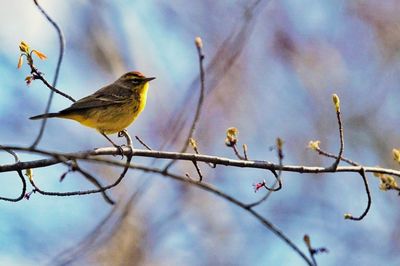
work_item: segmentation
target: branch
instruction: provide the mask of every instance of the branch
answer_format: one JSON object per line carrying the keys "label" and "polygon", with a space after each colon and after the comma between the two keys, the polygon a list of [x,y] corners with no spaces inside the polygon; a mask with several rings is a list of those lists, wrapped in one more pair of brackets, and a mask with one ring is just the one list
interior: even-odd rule
{"label": "branch", "polygon": [[[16,198],[14,198],[0,197],[0,200],[10,201],[13,202],[17,202],[23,199],[26,193],[26,182],[21,170],[22,169],[16,169],[15,171],[17,172],[22,184],[21,194]],[[1,144],[0,147],[2,149],[13,156],[16,164],[18,164],[20,161],[18,155],[13,151],[3,147]]]}
{"label": "branch", "polygon": [[[162,169],[153,168],[144,166],[135,165],[130,167],[142,171],[156,173],[161,175],[166,176],[181,182],[188,183],[211,193],[225,199],[226,200],[241,208],[253,216],[267,228],[271,231],[282,240],[300,256],[308,265],[312,265],[311,261],[308,258],[283,232],[272,223],[265,218],[257,212],[252,209],[248,208],[246,204],[223,192],[217,189],[210,185],[203,182],[198,182],[179,175],[173,174],[166,172]],[[115,162],[119,164],[119,162]]]}
{"label": "branch", "polygon": [[245,144],[242,145],[243,149],[243,156],[241,155],[240,154],[237,148],[237,147],[236,143],[231,146],[234,151],[235,154],[238,159],[243,160],[248,160],[247,151],[247,145]]}
{"label": "branch", "polygon": [[[199,178],[198,182],[202,182],[203,176],[201,171],[199,167],[197,162],[196,161],[192,161],[193,164],[195,168]],[[191,177],[188,173],[184,174],[189,178],[191,179]]]}
{"label": "branch", "polygon": [[[199,99],[197,104],[196,111],[188,136],[185,143],[180,152],[182,153],[187,151],[187,149],[190,143],[190,139],[192,139],[200,116],[204,98],[205,85],[204,82],[205,78],[204,77],[204,72],[203,61],[205,57],[202,51],[202,47],[203,47],[202,41],[200,37],[196,37],[195,39],[195,43],[197,50],[199,63],[200,77],[200,92]],[[164,169],[164,171],[166,171],[174,164],[176,160],[172,160]]]}
{"label": "branch", "polygon": [[[247,204],[248,208],[252,208],[266,201],[272,193],[277,191],[281,189],[282,187],[282,183],[281,179],[283,160],[284,157],[283,152],[283,141],[279,136],[276,140],[276,145],[277,155],[279,162],[279,173],[277,174],[275,170],[271,170],[276,179],[274,183],[271,188],[267,187],[264,181],[261,185],[266,188],[268,191],[266,195],[259,200],[253,203]],[[261,187],[256,187],[256,191]],[[246,158],[247,160],[247,155]]]}
{"label": "branch", "polygon": [[67,94],[59,90],[52,85],[45,79],[43,75],[34,65],[30,65],[31,69],[31,74],[33,75],[33,79],[36,80],[41,80],[51,91],[60,95],[68,99],[73,102],[77,102],[76,101],[74,98]]}
{"label": "branch", "polygon": [[[104,188],[103,187],[101,183],[91,174],[88,172],[84,170],[76,163],[73,166],[75,170],[79,172],[90,182],[100,189]],[[103,197],[106,202],[112,205],[116,204],[115,203],[106,192],[107,191],[101,191],[101,193]]]}
{"label": "branch", "polygon": [[[39,188],[34,181],[33,174],[29,175],[29,180],[31,184],[34,188],[34,192],[37,192],[43,195],[52,196],[68,196],[85,195],[98,193],[102,193],[109,189],[113,188],[119,184],[125,176],[129,168],[132,157],[132,141],[130,137],[125,130],[120,133],[126,138],[128,147],[131,152],[126,154],[127,158],[126,162],[124,164],[124,168],[122,172],[118,178],[115,182],[107,186],[101,187],[99,183],[99,189],[86,190],[82,191],[62,192],[51,192],[45,191]],[[55,159],[60,161],[58,162],[65,162],[64,158],[71,159],[66,156],[57,154],[55,154]],[[115,149],[119,152],[117,148]]]}
{"label": "branch", "polygon": [[142,145],[148,150],[152,150],[151,147],[146,144],[140,137],[136,136],[135,137],[141,145]]}
{"label": "branch", "polygon": [[309,236],[306,234],[305,236],[304,234],[303,240],[305,243],[308,249],[312,262],[313,265],[316,266],[317,266],[317,261],[316,263],[315,255],[321,253],[328,253],[328,249],[324,247],[317,248],[313,248],[311,244],[311,240]]}
{"label": "branch", "polygon": [[[50,108],[55,91],[60,94],[66,97],[66,95],[55,89],[57,82],[62,61],[64,52],[64,39],[62,31],[58,25],[46,12],[38,3],[37,0],[33,0],[35,4],[40,11],[45,17],[53,26],[57,32],[59,39],[59,55],[56,67],[55,74],[52,86],[47,82],[39,72],[35,74],[39,74],[37,75],[51,90],[45,110],[45,114],[49,113]],[[43,135],[47,120],[46,116],[42,121],[39,133],[35,140],[31,146],[33,148],[37,146],[41,139]],[[70,100],[75,101],[71,96]]]}
{"label": "branch", "polygon": [[369,210],[372,202],[370,192],[368,183],[365,172],[364,168],[361,168],[361,169],[359,173],[361,176],[363,180],[367,196],[367,206],[363,213],[358,217],[354,217],[350,214],[345,214],[345,219],[347,219],[359,221],[361,220],[365,217]]}
{"label": "branch", "polygon": [[[369,210],[372,203],[368,182],[366,176],[364,167],[361,167],[359,173],[361,176],[363,180],[364,185],[367,196],[367,206],[363,213],[358,217],[354,217],[350,214],[345,214],[345,219],[356,220],[358,221],[363,219],[365,217]],[[319,142],[310,142],[310,147],[315,150],[321,155],[332,158],[336,159],[338,158],[337,156],[323,150],[319,148]],[[360,164],[347,158],[342,157],[342,160],[353,166],[360,166]]]}
{"label": "branch", "polygon": [[[189,142],[193,149],[196,154],[199,155],[200,153],[198,147],[197,142],[194,138],[190,138],[189,141]],[[216,165],[212,163],[208,163],[205,165],[207,165],[211,168],[216,168]]]}
{"label": "branch", "polygon": [[[61,192],[49,192],[41,190],[34,182],[32,175],[29,178],[30,184],[34,187],[34,191],[44,195],[55,196],[64,196],[83,195],[96,193],[104,191],[117,185],[125,175],[129,168],[141,170],[147,172],[151,172],[160,174],[164,176],[167,176],[179,181],[189,183],[219,196],[235,204],[248,212],[258,220],[266,227],[285,242],[310,265],[312,265],[306,255],[278,228],[258,213],[251,209],[244,203],[207,184],[191,180],[181,176],[169,173],[161,169],[135,165],[130,164],[131,159],[134,154],[134,150],[131,149],[129,154],[127,154],[127,162],[125,163],[113,160],[109,160],[101,158],[92,158],[85,155],[80,158],[76,157],[75,159],[82,159],[84,160],[101,162],[107,164],[124,167],[123,171],[115,183],[97,190],[93,190],[69,192],[59,193]],[[50,161],[54,162],[58,161],[58,163],[62,162],[61,157],[44,160],[37,160],[43,163],[49,163]],[[49,155],[51,153],[37,150],[36,152]],[[57,156],[68,158],[69,156],[65,154],[58,154]],[[108,149],[112,149],[116,155],[119,151],[115,148],[105,148]],[[24,163],[18,163],[17,165],[21,167]],[[27,150],[26,147],[20,150]],[[124,153],[128,149],[124,148]],[[0,167],[3,168],[7,166],[5,165]],[[149,153],[153,151],[145,151]],[[184,155],[191,155],[189,154],[181,154]],[[7,149],[9,148],[3,147]]]}
{"label": "branch", "polygon": [[340,106],[340,102],[339,97],[335,94],[334,93],[332,97],[336,112],[337,119],[339,132],[340,147],[338,155],[335,161],[331,166],[330,169],[331,167],[334,171],[337,168],[340,162],[344,149],[344,136],[341,118]]}
{"label": "branch", "polygon": [[[336,159],[338,158],[338,156],[331,153],[325,151],[321,149],[318,146],[313,148],[314,149],[321,155],[331,158]],[[360,164],[354,161],[342,156],[341,159],[341,161],[343,161],[349,164],[350,165],[356,166],[360,165]]]}
{"label": "branch", "polygon": [[[252,160],[237,160],[224,157],[186,153],[169,152],[152,150],[131,149],[128,147],[122,147],[124,155],[165,159],[169,159],[200,162],[211,163],[217,165],[230,166],[244,168],[249,168],[273,170],[277,170],[281,169],[284,172],[311,173],[316,174],[323,173],[346,172],[360,172],[362,167],[366,172],[388,174],[400,177],[400,171],[387,168],[363,166],[341,166],[334,170],[328,167],[293,165],[284,165],[274,164],[268,161]],[[90,150],[73,153],[65,153],[53,152],[35,148],[33,149],[25,147],[13,146],[3,146],[4,149],[40,154],[51,156],[61,156],[70,159],[98,160],[92,156],[107,155],[120,155],[120,151],[116,148],[112,147],[99,148],[94,150]],[[10,164],[0,165],[0,172],[14,171],[19,169],[38,168],[57,164],[63,161],[56,158],[45,159],[22,162],[15,164]]]}

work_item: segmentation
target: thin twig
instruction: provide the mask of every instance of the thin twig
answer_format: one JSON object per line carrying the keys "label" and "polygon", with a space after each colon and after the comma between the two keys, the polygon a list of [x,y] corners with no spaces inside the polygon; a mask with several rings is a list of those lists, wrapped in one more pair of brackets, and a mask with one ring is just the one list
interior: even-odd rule
{"label": "thin twig", "polygon": [[[331,153],[325,151],[319,148],[320,147],[315,147],[315,149],[319,154],[327,157],[332,158],[337,160],[338,156]],[[342,156],[341,159],[341,161],[343,161],[351,165],[356,166],[360,165],[360,164],[354,161]]]}
{"label": "thin twig", "polygon": [[336,111],[338,126],[339,131],[340,147],[338,155],[335,161],[331,166],[330,169],[331,167],[334,171],[337,168],[341,160],[342,155],[344,150],[344,136],[342,123],[341,118],[341,114],[340,109],[337,109]]}
{"label": "thin twig", "polygon": [[358,217],[354,217],[350,214],[346,214],[345,217],[347,219],[359,221],[363,219],[367,214],[371,206],[372,201],[367,178],[366,177],[365,169],[363,168],[362,167],[359,173],[363,180],[363,181],[367,196],[367,206],[363,213]]}
{"label": "thin twig", "polygon": [[[279,176],[276,172],[275,170],[271,170],[275,178],[275,181],[272,187],[268,187],[264,181],[261,186],[267,189],[267,194],[265,195],[260,199],[259,200],[252,203],[246,204],[247,208],[252,208],[257,206],[266,201],[273,192],[279,191],[282,187],[282,185],[281,180]],[[278,187],[275,186],[279,185],[278,186]]]}
{"label": "thin twig", "polygon": [[[52,85],[53,88],[55,88],[57,83],[58,78],[61,65],[64,53],[64,39],[63,34],[59,26],[58,25],[47,13],[39,4],[37,0],[33,0],[35,4],[40,11],[45,17],[53,26],[57,32],[59,39],[59,55],[56,67],[54,78]],[[31,146],[31,148],[33,148],[37,146],[41,139],[43,135],[45,128],[47,120],[46,116],[42,121],[39,133],[35,140]],[[45,110],[45,114],[49,113],[50,108],[54,94],[54,90],[51,90]],[[42,81],[46,81],[43,78]]]}
{"label": "thin twig", "polygon": [[[21,194],[17,197],[16,198],[0,197],[0,200],[8,201],[13,202],[17,202],[23,199],[26,193],[26,182],[21,169],[16,169],[15,171],[17,172],[22,184]],[[4,148],[1,144],[0,147],[2,149],[13,156],[15,161],[15,164],[18,164],[20,161],[18,156],[14,151]]]}
{"label": "thin twig", "polygon": [[[181,153],[186,152],[189,145],[189,141],[194,135],[200,116],[204,98],[205,84],[205,76],[203,64],[203,59],[204,61],[205,56],[203,53],[202,48],[203,46],[200,37],[196,37],[195,42],[197,50],[198,56],[199,65],[200,77],[200,93],[199,98],[196,109],[196,112],[191,126],[187,137],[185,141],[185,143],[180,151]],[[164,169],[164,171],[168,171],[169,168],[174,164],[176,160],[173,160],[169,163],[168,163]]]}
{"label": "thin twig", "polygon": [[[198,155],[200,154],[197,143],[192,137],[191,139],[189,140],[193,142],[192,145],[191,145],[195,153]],[[216,164],[210,163],[206,163],[206,165],[207,165],[211,168],[216,168]]]}
{"label": "thin twig", "polygon": [[[77,171],[82,174],[85,178],[99,189],[103,188],[102,184],[91,174],[81,168],[78,164],[76,160],[71,160],[71,162],[68,162],[68,159],[64,157],[58,156],[54,156],[57,158],[62,161],[65,165],[69,167],[69,170],[62,174],[60,178],[60,183],[65,178],[68,173],[72,172]],[[102,191],[99,193],[101,193],[106,202],[112,205],[115,204],[115,203],[107,193],[106,191]]]}
{"label": "thin twig", "polygon": [[244,149],[243,148],[244,152],[244,156],[240,155],[240,154],[237,148],[236,144],[232,144],[234,145],[231,145],[232,149],[233,149],[235,154],[238,159],[243,160],[248,160],[247,155],[247,151]]}
{"label": "thin twig", "polygon": [[280,190],[282,187],[282,183],[281,179],[282,171],[283,160],[284,156],[283,151],[283,143],[284,143],[282,139],[278,137],[276,140],[277,152],[278,159],[279,163],[279,171],[277,177],[275,171],[272,171],[273,173],[276,177],[278,184],[278,189],[276,190]]}
{"label": "thin twig", "polygon": [[31,69],[31,74],[33,75],[33,79],[36,80],[40,80],[52,91],[68,99],[73,102],[76,102],[76,100],[71,96],[59,90],[52,85],[46,80],[41,72],[33,65],[29,65]]}
{"label": "thin twig", "polygon": [[[273,190],[268,190],[266,194],[260,199],[259,200],[252,203],[247,204],[247,208],[252,208],[259,205],[267,200],[273,192]],[[274,185],[273,183],[272,188],[275,188],[278,183],[278,180],[275,180]]]}
{"label": "thin twig", "polygon": [[[366,176],[364,167],[361,167],[360,171],[359,172],[363,180],[364,185],[367,196],[367,206],[363,213],[358,217],[354,217],[350,214],[346,214],[344,218],[352,220],[356,220],[358,221],[363,219],[369,211],[372,201],[370,193],[369,186]],[[322,150],[318,147],[315,147],[315,149],[319,154],[332,158],[336,159],[339,158],[335,155]],[[353,166],[360,166],[360,164],[354,161],[344,157],[342,157],[341,160],[344,161]]]}
{"label": "thin twig", "polygon": [[39,193],[43,195],[52,196],[66,196],[85,195],[97,193],[101,193],[118,185],[122,180],[125,176],[130,166],[130,163],[133,156],[132,151],[132,141],[129,135],[126,130],[124,130],[120,132],[126,139],[127,140],[127,144],[130,150],[130,153],[126,154],[127,158],[126,162],[124,164],[125,166],[122,172],[118,178],[115,182],[109,185],[96,189],[80,191],[64,192],[51,192],[45,191],[39,188],[35,183],[32,176],[28,179],[33,187],[34,187],[34,191]]}
{"label": "thin twig", "polygon": [[309,248],[308,250],[312,261],[313,265],[316,266],[318,265],[316,260],[315,258],[315,254],[314,250]]}
{"label": "thin twig", "polygon": [[142,144],[146,149],[151,150],[153,150],[145,143],[143,142],[145,141],[141,140],[141,138],[137,136],[134,137],[140,142],[138,143]]}
{"label": "thin twig", "polygon": [[203,176],[197,162],[196,161],[192,161],[194,166],[195,166],[195,168],[199,178],[198,182],[202,182],[203,178]]}
{"label": "thin twig", "polygon": [[247,149],[248,151],[247,145],[245,144],[242,145],[243,148],[244,160],[248,160]]}
{"label": "thin twig", "polygon": [[[268,190],[267,194],[262,198],[259,200],[253,203],[246,205],[250,208],[252,208],[266,201],[272,193],[277,191],[281,189],[282,187],[282,182],[281,177],[282,173],[283,157],[284,159],[283,148],[283,143],[284,143],[282,139],[278,137],[276,140],[276,145],[277,155],[279,163],[279,170],[278,174],[277,174],[275,169],[271,170],[271,171],[276,179],[273,185],[272,184],[272,188],[268,188],[264,182],[263,186]],[[275,186],[278,185],[278,187]]]}
{"label": "thin twig", "polygon": [[[101,183],[91,174],[84,170],[76,163],[75,162],[74,169],[79,172],[90,182],[100,189],[104,188],[103,187]],[[111,198],[107,193],[106,191],[101,191],[101,193],[105,201],[111,205],[115,205],[115,201],[111,199]]]}
{"label": "thin twig", "polygon": [[306,234],[307,235],[304,235],[303,239],[306,245],[310,255],[312,262],[313,265],[316,266],[317,266],[317,263],[315,258],[316,250],[312,247],[311,242],[311,241],[310,237]]}
{"label": "thin twig", "polygon": [[[264,187],[268,190],[272,192],[274,192],[279,191],[282,187],[282,183],[280,177],[280,175],[276,173],[275,169],[271,169],[271,171],[273,174],[276,180],[274,181],[278,182],[278,186],[277,188],[273,188],[276,186],[274,185],[270,188],[265,185]],[[278,173],[281,173],[281,170],[279,170],[280,172]],[[280,165],[281,167],[281,164]]]}

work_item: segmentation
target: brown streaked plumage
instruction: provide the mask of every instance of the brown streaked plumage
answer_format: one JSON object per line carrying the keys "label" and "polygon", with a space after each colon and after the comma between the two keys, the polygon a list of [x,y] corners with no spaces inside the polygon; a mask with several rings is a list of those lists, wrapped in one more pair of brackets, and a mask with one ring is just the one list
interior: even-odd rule
{"label": "brown streaked plumage", "polygon": [[124,74],[117,80],[113,83],[104,87],[92,94],[81,99],[74,103],[69,107],[56,113],[43,114],[29,118],[33,120],[39,119],[56,117],[70,119],[77,121],[86,126],[94,128],[103,135],[116,133],[125,129],[135,120],[145,107],[147,98],[148,82],[156,78],[153,77],[147,78],[141,73],[137,71],[133,71]]}

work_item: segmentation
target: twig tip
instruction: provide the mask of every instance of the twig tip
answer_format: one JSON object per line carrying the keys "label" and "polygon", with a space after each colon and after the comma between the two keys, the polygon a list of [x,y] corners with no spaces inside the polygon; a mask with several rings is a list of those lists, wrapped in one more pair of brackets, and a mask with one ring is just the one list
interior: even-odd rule
{"label": "twig tip", "polygon": [[202,39],[198,36],[196,37],[195,38],[195,44],[198,49],[202,49],[203,47]]}

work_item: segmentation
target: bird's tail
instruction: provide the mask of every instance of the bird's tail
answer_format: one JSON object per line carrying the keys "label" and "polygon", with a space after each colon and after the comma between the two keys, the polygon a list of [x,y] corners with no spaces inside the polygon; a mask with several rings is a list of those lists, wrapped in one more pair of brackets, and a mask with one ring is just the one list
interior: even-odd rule
{"label": "bird's tail", "polygon": [[35,120],[47,118],[58,117],[61,115],[58,113],[50,113],[46,114],[43,114],[31,117],[28,119]]}

